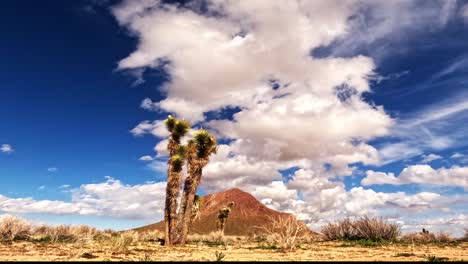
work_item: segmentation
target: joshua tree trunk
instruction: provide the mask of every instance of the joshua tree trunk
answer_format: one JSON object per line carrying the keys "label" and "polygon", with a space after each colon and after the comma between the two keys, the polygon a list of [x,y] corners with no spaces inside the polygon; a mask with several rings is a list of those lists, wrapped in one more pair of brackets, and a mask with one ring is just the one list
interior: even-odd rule
{"label": "joshua tree trunk", "polygon": [[188,174],[184,184],[184,188],[177,221],[177,237],[174,241],[175,244],[185,245],[189,229],[189,226],[197,188],[201,180],[203,167],[207,165],[209,161],[209,156],[217,151],[217,143],[215,138],[206,131],[201,129],[194,134],[194,139],[188,142],[187,152]]}
{"label": "joshua tree trunk", "polygon": [[234,206],[234,202],[230,202],[227,206],[223,208],[218,211],[217,220],[216,225],[217,223],[217,230],[221,232],[224,235],[225,226],[228,218]]}
{"label": "joshua tree trunk", "polygon": [[181,181],[177,179],[176,173],[172,169],[172,158],[175,154],[176,150],[178,144],[171,138],[169,140],[168,149],[170,153],[170,157],[168,161],[167,178],[166,194],[165,201],[165,245],[169,246],[172,245],[173,239],[173,230],[175,219],[173,212],[177,207],[177,199],[179,188],[179,181]]}
{"label": "joshua tree trunk", "polygon": [[180,191],[180,187],[182,175],[182,172],[171,172],[171,179],[167,182],[166,197],[169,199],[166,199],[166,212],[169,216],[167,219],[166,225],[167,229],[166,234],[169,240],[167,245],[171,245],[174,244],[174,238],[175,240],[174,234],[176,229],[177,221],[177,199],[179,195]]}
{"label": "joshua tree trunk", "polygon": [[169,138],[167,149],[169,153],[168,167],[167,172],[167,180],[164,215],[165,225],[165,245],[169,246],[173,244],[174,236],[174,232],[176,225],[177,216],[176,213],[178,196],[180,192],[180,186],[182,174],[182,170],[186,156],[186,150],[185,146],[180,145],[181,138],[187,133],[190,128],[190,124],[184,120],[177,120],[170,115],[165,121],[166,126],[171,135]]}
{"label": "joshua tree trunk", "polygon": [[191,213],[190,220],[187,233],[190,233],[192,229],[195,220],[196,220],[200,218],[201,210],[200,212],[201,204],[201,197],[197,195],[195,195],[194,203],[192,207]]}
{"label": "joshua tree trunk", "polygon": [[171,231],[170,225],[171,226],[171,198],[170,200],[171,190],[170,185],[169,183],[171,179],[171,166],[170,164],[171,162],[169,158],[168,165],[167,175],[168,181],[167,179],[166,194],[165,205],[164,214],[165,234],[164,239],[165,237],[165,241],[164,244],[167,245],[171,245],[171,241],[170,237]]}
{"label": "joshua tree trunk", "polygon": [[192,214],[190,218],[189,227],[188,225],[188,230],[187,234],[188,233],[192,230],[193,224],[197,216]]}
{"label": "joshua tree trunk", "polygon": [[191,211],[195,198],[196,191],[201,179],[202,171],[202,167],[198,165],[196,169],[189,165],[189,173],[186,179],[182,196],[178,217],[177,233],[177,237],[174,243],[182,245],[185,245],[189,229],[190,220],[192,215]]}
{"label": "joshua tree trunk", "polygon": [[226,222],[227,219],[225,218],[220,218],[222,219],[218,219],[217,224],[217,231],[219,231],[224,235],[225,226]]}

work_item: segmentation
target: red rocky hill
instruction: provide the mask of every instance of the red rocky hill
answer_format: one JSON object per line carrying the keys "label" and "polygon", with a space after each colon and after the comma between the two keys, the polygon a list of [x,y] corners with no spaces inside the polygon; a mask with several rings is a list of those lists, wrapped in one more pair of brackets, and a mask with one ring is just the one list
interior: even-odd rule
{"label": "red rocky hill", "polygon": [[[216,221],[218,210],[224,207],[230,202],[234,202],[235,205],[227,221],[225,232],[226,235],[244,236],[254,233],[260,233],[261,231],[258,227],[267,225],[270,218],[286,217],[292,214],[283,213],[273,210],[265,206],[250,194],[239,189],[235,188],[224,191],[204,196],[203,195],[200,208],[201,214],[199,219],[195,221],[191,233],[206,234],[216,230]],[[135,229],[137,231],[156,230],[164,231],[164,223],[162,221],[157,223]]]}

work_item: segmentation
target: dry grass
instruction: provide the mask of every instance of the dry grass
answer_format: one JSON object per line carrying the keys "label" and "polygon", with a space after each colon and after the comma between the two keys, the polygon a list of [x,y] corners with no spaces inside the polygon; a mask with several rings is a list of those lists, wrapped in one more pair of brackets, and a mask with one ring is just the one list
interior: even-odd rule
{"label": "dry grass", "polygon": [[208,234],[192,234],[188,236],[187,241],[190,243],[202,243],[213,246],[220,245],[224,245],[231,244],[238,240],[238,237],[232,236],[226,236],[221,232],[223,231],[214,231]]}
{"label": "dry grass", "polygon": [[468,242],[468,228],[465,228],[464,231],[464,235],[462,239],[462,241]]}
{"label": "dry grass", "polygon": [[[219,250],[223,250],[224,258],[229,261],[234,260],[298,260],[422,260],[429,252],[433,255],[454,260],[468,260],[468,243],[447,243],[442,247],[436,244],[427,244],[422,246],[421,241],[432,241],[441,242],[453,240],[447,233],[425,234],[428,238],[420,239],[413,242],[413,250],[408,254],[408,246],[404,243],[390,243],[377,247],[363,248],[353,244],[343,247],[343,242],[317,242],[315,238],[306,236],[300,231],[305,226],[286,218],[274,220],[263,238],[259,237],[255,240],[244,237],[224,236],[219,232],[215,232],[205,235],[190,235],[189,240],[198,244],[189,244],[185,247],[164,247],[155,242],[164,235],[157,231],[139,233],[131,231],[118,232],[111,230],[100,231],[94,228],[85,226],[35,226],[20,218],[12,217],[2,217],[0,221],[0,233],[2,241],[8,241],[8,243],[0,243],[0,261],[9,260],[54,260],[59,261],[92,259],[101,261],[116,260],[140,261],[161,260],[193,260],[204,261],[216,259],[224,260]],[[405,237],[419,237],[421,234],[415,233]],[[299,248],[293,252],[288,249]]]}
{"label": "dry grass", "polygon": [[17,217],[11,216],[3,216],[0,221],[0,241],[4,241],[9,242],[16,240],[25,240],[29,238],[31,234],[31,224],[23,219]]}
{"label": "dry grass", "polygon": [[121,252],[125,253],[129,251],[129,247],[139,241],[140,237],[138,232],[132,231],[124,231],[126,232],[121,232],[118,236],[114,237],[112,241],[112,250],[115,252]]}
{"label": "dry grass", "polygon": [[450,234],[442,232],[438,232],[440,233],[413,233],[407,234],[401,237],[401,241],[414,243],[450,243],[456,240],[450,235]]}
{"label": "dry grass", "polygon": [[348,218],[342,220],[335,223],[330,223],[322,228],[321,231],[328,240],[359,240],[382,241],[394,241],[401,233],[401,229],[399,225],[393,223],[389,223],[382,219],[378,218],[370,218],[366,216],[358,219],[352,220]]}
{"label": "dry grass", "polygon": [[294,250],[299,242],[303,239],[306,238],[305,234],[306,230],[305,226],[300,223],[292,216],[286,217],[279,217],[275,219],[270,219],[270,224],[261,228],[266,232],[266,238],[269,243],[273,245],[277,246],[284,250]]}
{"label": "dry grass", "polygon": [[33,235],[36,240],[54,242],[61,242],[70,243],[79,242],[84,243],[89,242],[100,237],[103,233],[95,228],[90,227],[82,225],[78,226],[68,226],[64,225],[52,226],[47,226],[43,225],[38,227],[33,228]]}

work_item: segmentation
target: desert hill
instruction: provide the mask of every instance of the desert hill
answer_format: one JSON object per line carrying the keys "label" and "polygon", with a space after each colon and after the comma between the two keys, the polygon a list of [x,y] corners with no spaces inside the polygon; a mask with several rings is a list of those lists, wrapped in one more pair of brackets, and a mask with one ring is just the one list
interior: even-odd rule
{"label": "desert hill", "polygon": [[[191,233],[206,234],[216,230],[216,221],[218,210],[224,207],[230,202],[234,202],[235,206],[227,221],[225,232],[226,235],[232,235],[243,236],[261,232],[257,226],[264,226],[269,223],[269,218],[286,217],[292,214],[278,212],[267,207],[250,194],[239,189],[235,188],[220,192],[211,194],[202,197],[201,206],[201,215],[199,219],[195,221]],[[162,221],[157,223],[133,229],[139,231],[157,230],[164,231],[164,223]]]}

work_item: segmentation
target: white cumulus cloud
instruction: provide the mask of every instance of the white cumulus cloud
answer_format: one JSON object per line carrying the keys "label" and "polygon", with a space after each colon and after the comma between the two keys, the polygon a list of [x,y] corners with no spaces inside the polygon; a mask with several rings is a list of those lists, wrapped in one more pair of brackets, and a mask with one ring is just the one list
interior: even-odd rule
{"label": "white cumulus cloud", "polygon": [[4,153],[10,153],[14,151],[13,147],[11,145],[7,144],[2,144],[0,148],[0,151]]}

